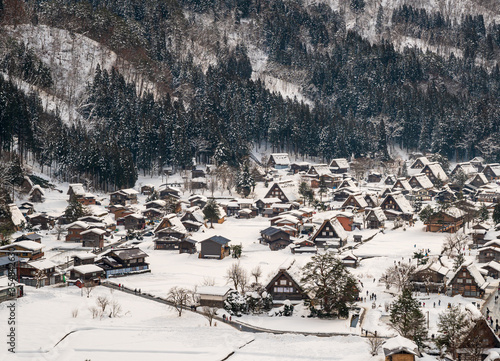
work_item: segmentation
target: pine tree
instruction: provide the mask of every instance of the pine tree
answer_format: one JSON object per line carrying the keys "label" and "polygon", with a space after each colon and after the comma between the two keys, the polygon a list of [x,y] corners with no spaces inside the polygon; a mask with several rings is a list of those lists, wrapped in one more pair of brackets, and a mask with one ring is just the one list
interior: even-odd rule
{"label": "pine tree", "polygon": [[210,199],[206,204],[204,208],[203,207],[203,212],[206,219],[210,220],[211,224],[211,228],[215,228],[213,226],[213,220],[217,221],[218,220],[220,216],[219,207],[217,203],[214,199]]}
{"label": "pine tree", "polygon": [[237,183],[236,187],[239,194],[246,198],[254,188],[256,183],[251,173],[249,166],[249,162],[245,161],[240,167],[237,177]]}
{"label": "pine tree", "polygon": [[486,205],[483,203],[480,208],[479,211],[479,219],[483,222],[488,220],[489,218],[489,211]]}
{"label": "pine tree", "polygon": [[439,334],[436,340],[437,345],[442,347],[445,346],[448,353],[454,356],[455,351],[462,341],[464,336],[468,333],[472,325],[468,314],[462,311],[459,306],[453,305],[451,308],[439,314],[438,329]]}
{"label": "pine tree", "polygon": [[77,221],[78,219],[79,218],[90,214],[90,212],[79,202],[75,200],[71,201],[70,201],[65,211],[64,215],[67,222],[70,223]]}
{"label": "pine tree", "polygon": [[422,347],[423,343],[427,337],[427,331],[425,326],[426,320],[420,308],[419,302],[413,298],[411,290],[407,288],[404,288],[402,293],[395,302],[392,303],[391,308],[390,319],[391,327],[395,329],[402,336],[411,339],[420,347]]}
{"label": "pine tree", "polygon": [[500,223],[500,203],[494,207],[494,209],[492,217],[493,222],[496,224]]}

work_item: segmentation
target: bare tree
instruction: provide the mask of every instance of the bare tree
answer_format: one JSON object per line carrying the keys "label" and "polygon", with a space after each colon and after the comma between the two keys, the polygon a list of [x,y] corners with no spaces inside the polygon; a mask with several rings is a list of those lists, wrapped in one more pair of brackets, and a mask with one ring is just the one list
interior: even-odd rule
{"label": "bare tree", "polygon": [[34,276],[34,277],[36,281],[36,288],[39,288],[43,286],[44,281],[46,277],[45,272],[44,274],[43,270],[37,270]]}
{"label": "bare tree", "polygon": [[173,307],[177,310],[179,318],[180,317],[181,317],[183,309],[186,307],[190,296],[190,292],[187,289],[175,286],[169,290],[167,297],[167,300],[172,303]]}
{"label": "bare tree", "polygon": [[92,283],[88,282],[90,283],[86,283],[84,287],[86,295],[87,295],[87,298],[89,298],[92,291],[93,291],[95,287]]}
{"label": "bare tree", "polygon": [[79,310],[80,309],[77,308],[73,309],[71,313],[73,318],[76,318],[78,316]]}
{"label": "bare tree", "polygon": [[59,241],[63,232],[64,232],[64,228],[59,224],[55,226],[55,229],[54,227],[57,236],[57,240]]}
{"label": "bare tree", "polygon": [[256,266],[251,272],[251,276],[255,278],[255,283],[258,284],[259,279],[262,275],[262,270],[260,266]]}
{"label": "bare tree", "polygon": [[382,338],[375,336],[369,336],[366,341],[368,343],[371,355],[374,356],[376,356],[380,350],[381,346],[383,345],[384,341]]}
{"label": "bare tree", "polygon": [[239,288],[240,289],[242,294],[243,292],[244,294],[244,287],[246,287],[248,280],[247,272],[243,269],[239,262],[235,263],[233,263],[228,269],[226,273],[226,279],[229,281],[233,282],[234,287],[237,292]]}
{"label": "bare tree", "polygon": [[204,306],[201,313],[209,322],[210,327],[212,326],[212,322],[215,317],[217,313],[217,308],[213,307]]}
{"label": "bare tree", "polygon": [[118,301],[115,300],[111,302],[110,307],[111,308],[110,317],[116,318],[121,316],[122,308]]}
{"label": "bare tree", "polygon": [[93,319],[97,318],[100,314],[100,310],[95,306],[91,306],[90,308],[89,306],[89,311],[91,312],[92,316]]}
{"label": "bare tree", "polygon": [[400,291],[405,288],[409,288],[411,279],[417,268],[413,265],[408,263],[402,262],[402,263],[391,266],[387,269],[384,275],[382,275],[381,281],[386,284],[387,289],[392,286],[396,287]]}
{"label": "bare tree", "polygon": [[442,253],[447,256],[451,258],[455,257],[457,255],[462,252],[463,248],[468,244],[469,240],[469,236],[461,232],[451,233],[447,235],[444,243]]}
{"label": "bare tree", "polygon": [[101,308],[102,312],[104,312],[106,308],[110,303],[109,299],[107,297],[103,296],[99,296],[96,301],[97,306],[100,308]]}
{"label": "bare tree", "polygon": [[215,278],[207,276],[205,276],[201,284],[203,286],[215,286]]}

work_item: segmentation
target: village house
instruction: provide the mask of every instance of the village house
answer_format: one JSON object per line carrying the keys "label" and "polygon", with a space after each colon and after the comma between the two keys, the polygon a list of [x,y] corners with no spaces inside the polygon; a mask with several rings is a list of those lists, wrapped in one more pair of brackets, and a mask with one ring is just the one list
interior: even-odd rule
{"label": "village house", "polygon": [[412,190],[412,188],[409,182],[406,178],[398,178],[392,187],[392,192],[400,192],[403,194],[409,194]]}
{"label": "village house", "polygon": [[97,203],[96,197],[94,194],[90,193],[85,193],[83,196],[78,198],[77,201],[81,203],[81,204],[85,206],[96,205]]}
{"label": "village house", "polygon": [[500,263],[499,263],[495,261],[490,261],[485,265],[480,268],[480,270],[484,270],[487,274],[487,276],[497,279],[500,277]]}
{"label": "village house", "polygon": [[355,225],[354,220],[354,214],[350,212],[340,212],[335,215],[335,217],[346,231],[352,231]]}
{"label": "village house", "polygon": [[473,243],[476,247],[484,245],[485,242],[486,244],[485,237],[485,236],[489,229],[489,226],[483,223],[478,223],[474,225],[473,224],[471,232],[469,233],[472,237]]}
{"label": "village house", "polygon": [[105,270],[106,278],[128,274],[134,274],[150,272],[149,265],[145,260],[148,255],[140,249],[135,247],[130,248],[122,248],[109,250],[100,257],[102,258],[95,263]]}
{"label": "village house", "polygon": [[43,230],[48,230],[50,226],[51,227],[55,227],[55,219],[51,216],[50,216],[45,213],[42,213],[38,214],[34,214],[27,216],[27,219],[32,226],[34,227],[39,226]]}
{"label": "village house", "polygon": [[463,211],[455,207],[452,207],[433,213],[425,224],[427,232],[448,233],[455,233],[463,226],[465,214]]}
{"label": "village house", "polygon": [[24,217],[28,215],[30,215],[34,213],[34,207],[33,203],[29,202],[23,202],[18,208],[21,212]]}
{"label": "village house", "polygon": [[388,175],[387,175],[383,182],[386,186],[390,186],[394,185],[397,179],[396,175],[390,174]]}
{"label": "village house", "polygon": [[382,202],[380,206],[383,210],[388,220],[393,220],[397,218],[397,217],[401,217],[403,220],[410,221],[413,219],[413,214],[414,210],[406,198],[400,193],[389,193]]}
{"label": "village house", "polygon": [[306,293],[299,284],[285,268],[281,268],[273,278],[269,282],[266,287],[266,291],[272,296],[274,304],[281,304],[283,301],[288,300],[294,303],[300,302],[308,297]]}
{"label": "village house", "polygon": [[160,187],[159,191],[159,195],[160,199],[165,200],[170,199],[175,200],[179,200],[180,198],[180,190],[170,186],[164,185]]}
{"label": "village house", "polygon": [[334,159],[330,162],[329,167],[332,173],[339,174],[348,173],[350,168],[348,161],[344,158],[336,158],[338,159]]}
{"label": "village house", "polygon": [[382,174],[377,172],[370,172],[367,177],[367,182],[370,183],[378,183],[382,181]]}
{"label": "village house", "polygon": [[378,206],[379,202],[377,194],[367,193],[363,196],[368,206],[369,207],[373,208]]}
{"label": "village house", "polygon": [[301,239],[296,241],[292,244],[290,248],[292,253],[295,254],[295,253],[299,254],[304,253],[308,253],[312,254],[313,253],[317,253],[317,249],[316,245],[312,241],[305,239]]}
{"label": "village house", "polygon": [[448,182],[448,177],[438,162],[432,162],[434,163],[429,163],[422,169],[421,173],[426,174],[429,179],[430,179],[434,186],[437,186],[445,184]]}
{"label": "village house", "polygon": [[205,221],[203,212],[197,207],[190,207],[180,219],[181,222],[185,228],[187,232],[197,232],[201,226],[205,225]]}
{"label": "village house", "polygon": [[12,280],[6,275],[4,276],[0,276],[0,303],[6,301],[22,297],[24,294],[24,286],[17,282]]}
{"label": "village house", "polygon": [[124,223],[125,229],[130,230],[140,230],[144,229],[146,224],[146,220],[144,216],[140,214],[134,213],[128,215],[124,217]]}
{"label": "village house", "polygon": [[387,218],[384,212],[381,207],[375,207],[377,208],[368,209],[364,212],[366,213],[365,220],[366,224],[366,228],[371,229],[375,229],[384,228],[385,222]]}
{"label": "village house", "polygon": [[464,162],[462,163],[458,163],[451,172],[450,175],[453,176],[457,174],[459,172],[461,172],[468,177],[472,176],[473,175],[478,172],[476,167],[474,166],[469,162]]}
{"label": "village house", "polygon": [[140,187],[142,188],[140,190],[141,194],[149,196],[149,195],[153,194],[154,190],[154,185],[150,184],[146,184]]}
{"label": "village house", "polygon": [[164,216],[164,212],[162,210],[154,208],[149,208],[143,211],[142,212],[143,216],[149,221],[159,220],[160,219]]}
{"label": "village house", "polygon": [[310,165],[310,163],[306,162],[295,162],[290,164],[290,170],[292,174],[296,174],[302,172],[307,173],[309,169]]}
{"label": "village house", "polygon": [[83,184],[77,183],[73,184],[70,184],[67,193],[68,196],[69,194],[69,202],[72,202],[77,201],[85,195],[86,193],[84,189]]}
{"label": "village house", "polygon": [[0,257],[7,256],[12,253],[21,259],[37,260],[43,257],[45,253],[41,250],[45,247],[41,244],[33,241],[20,241],[11,244],[0,247]]}
{"label": "village house", "polygon": [[36,287],[40,287],[57,284],[62,282],[62,274],[56,267],[55,263],[48,260],[43,259],[34,261],[20,263],[19,270],[20,282],[30,286]]}
{"label": "village house", "polygon": [[80,221],[75,221],[67,226],[67,229],[66,242],[81,242],[82,238],[81,233],[89,228],[89,226],[86,222]]}
{"label": "village house", "polygon": [[357,194],[353,195],[350,195],[344,202],[341,207],[341,208],[345,210],[347,208],[352,208],[360,212],[363,212],[368,206],[368,204],[365,199],[361,194]]}
{"label": "village house", "polygon": [[359,263],[359,258],[352,253],[353,252],[349,252],[347,253],[339,256],[339,258],[340,260],[345,267],[356,268],[358,268],[357,267]]}
{"label": "village house", "polygon": [[213,236],[200,242],[201,246],[201,250],[198,258],[205,258],[222,259],[230,254],[230,248],[229,244],[230,240],[224,237],[220,236]]}
{"label": "village house", "polygon": [[32,202],[40,203],[44,201],[45,195],[45,194],[43,190],[39,185],[34,185],[36,186],[33,186],[29,194],[29,201]]}
{"label": "village house", "polygon": [[270,167],[277,169],[286,169],[290,166],[290,162],[288,153],[274,153],[269,156],[268,165]]}
{"label": "village house", "polygon": [[98,228],[91,228],[80,233],[80,234],[82,238],[82,246],[85,247],[89,247],[101,249],[104,247],[104,236],[106,233],[106,231]]}
{"label": "village house", "polygon": [[[10,220],[12,223],[12,230],[15,231],[19,231],[25,226],[27,222],[25,217],[19,208],[13,203],[9,204],[8,203],[8,207],[10,212]],[[8,214],[3,220],[1,216],[0,218],[0,222],[4,222],[8,221]]]}
{"label": "village house", "polygon": [[273,197],[269,198],[264,198],[258,199],[255,203],[255,205],[259,211],[260,214],[262,214],[267,207],[267,209],[271,208],[272,204],[278,203],[281,202],[281,199],[276,197]]}
{"label": "village house", "polygon": [[39,234],[35,232],[31,232],[31,233],[24,234],[16,238],[14,242],[25,241],[23,240],[33,241],[39,243],[41,243],[42,236]]}
{"label": "village house", "polygon": [[482,275],[475,265],[471,263],[470,265],[464,264],[460,267],[449,277],[449,281],[447,285],[448,292],[450,296],[461,295],[465,297],[471,297],[482,298],[488,284],[484,279]]}
{"label": "village house", "polygon": [[186,238],[179,241],[179,253],[184,253],[193,254],[197,252],[196,244],[198,243],[198,242],[191,238]]}
{"label": "village house", "polygon": [[154,249],[157,250],[179,250],[180,238],[166,236],[162,236],[162,237],[154,239]]}
{"label": "village house", "polygon": [[410,169],[423,169],[426,165],[430,163],[430,162],[427,157],[420,157],[416,159],[415,160],[412,164],[411,163]]}
{"label": "village house", "polygon": [[137,204],[137,194],[140,193],[133,189],[122,189],[117,191],[110,194],[110,205],[120,204],[121,205],[133,204]]}
{"label": "village house", "polygon": [[21,183],[21,192],[24,193],[30,193],[31,190],[34,185],[29,176],[25,176],[24,175],[23,180]]}
{"label": "village house", "polygon": [[213,286],[205,286],[201,287],[198,287],[196,291],[197,297],[199,301],[199,306],[205,307],[209,307],[224,308],[224,303],[230,294],[235,291],[229,287],[225,286],[221,287]]}
{"label": "village house", "polygon": [[190,203],[190,207],[194,207],[196,206],[202,209],[204,208],[208,200],[205,196],[196,194],[189,197],[188,200]]}
{"label": "village house", "polygon": [[414,291],[424,293],[442,293],[446,292],[446,283],[447,281],[446,276],[449,271],[449,269],[441,265],[438,260],[424,265],[420,265],[416,270],[412,277],[411,282],[413,286]]}
{"label": "village house", "polygon": [[89,264],[94,264],[94,263],[96,256],[95,254],[88,252],[90,253],[80,253],[76,255],[73,255],[73,265],[76,266],[84,265]]}
{"label": "village house", "polygon": [[415,361],[417,357],[421,356],[418,346],[412,341],[399,335],[386,341],[382,346],[385,358],[385,361]]}
{"label": "village house", "polygon": [[[496,349],[500,348],[500,340],[493,330],[488,324],[485,318],[482,317],[475,320],[475,324],[465,336],[457,349],[455,355],[455,360],[460,361],[485,360],[490,352],[491,349]],[[470,355],[471,346],[480,353],[478,358]],[[490,360],[495,360],[498,358],[490,358]],[[470,344],[471,340],[474,344]],[[476,345],[479,341],[480,345]]]}
{"label": "village house", "polygon": [[430,179],[428,178],[426,174],[424,174],[420,173],[411,177],[408,182],[410,184],[411,188],[415,190],[418,189],[425,189],[427,190],[433,188],[434,186]]}
{"label": "village house", "polygon": [[115,219],[117,220],[126,216],[127,215],[135,213],[131,208],[125,206],[119,205],[110,205],[108,208],[109,212],[113,214]]}
{"label": "village house", "polygon": [[498,163],[494,163],[492,164],[487,164],[482,171],[482,172],[490,182],[496,180],[500,180],[500,164]]}
{"label": "village house", "polygon": [[342,226],[336,218],[324,220],[313,236],[311,237],[311,241],[319,248],[338,248],[343,247],[347,240],[347,234]]}
{"label": "village house", "polygon": [[167,215],[161,220],[161,221],[154,231],[155,235],[159,236],[158,235],[159,232],[164,229],[170,229],[174,231],[178,232],[182,234],[187,234],[186,229],[183,224],[181,220],[176,214],[172,213]]}
{"label": "village house", "polygon": [[487,263],[491,261],[495,261],[500,262],[500,244],[496,243],[492,244],[489,241],[485,246],[479,249],[478,250],[478,262],[481,263]]}
{"label": "village house", "polygon": [[279,227],[268,227],[260,232],[261,234],[260,243],[267,244],[272,251],[283,249],[287,247],[291,242],[290,238],[290,234],[286,232]]}
{"label": "village house", "polygon": [[286,183],[274,183],[266,194],[264,198],[279,198],[282,203],[288,203],[293,202],[297,200],[297,198],[293,191],[289,188],[294,184]]}
{"label": "village house", "polygon": [[105,271],[100,267],[96,265],[92,264],[83,264],[85,265],[74,266],[70,271],[70,279],[74,281],[79,280],[84,284],[90,284],[95,285],[100,284],[100,279],[106,278]]}

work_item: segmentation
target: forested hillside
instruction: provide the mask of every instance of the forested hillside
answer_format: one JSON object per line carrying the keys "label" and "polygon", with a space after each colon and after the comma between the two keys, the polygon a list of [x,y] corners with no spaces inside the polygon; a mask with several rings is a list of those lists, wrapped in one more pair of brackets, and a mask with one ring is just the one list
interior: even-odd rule
{"label": "forested hillside", "polygon": [[[459,12],[425,2],[390,2],[385,8],[367,0],[309,4],[300,0],[253,1],[225,0],[67,1],[1,0],[0,70],[3,78],[0,91],[0,144],[4,150],[17,152],[22,158],[30,153],[54,174],[68,180],[76,174],[90,178],[96,187],[105,189],[133,185],[138,172],[154,172],[168,165],[181,168],[191,165],[193,157],[237,166],[255,143],[267,142],[276,150],[325,158],[362,155],[386,158],[388,142],[412,150],[437,152],[457,160],[480,155],[491,161],[500,161],[500,26],[495,23],[500,11],[482,1],[463,1],[464,8]],[[85,52],[91,47],[102,46],[101,54],[112,54],[113,62],[100,61]],[[71,77],[66,56],[80,59],[75,68],[87,70]],[[66,104],[79,115],[70,117],[60,106],[42,106],[50,101],[56,104]],[[58,46],[76,40],[80,46]],[[34,40],[37,33],[51,40]]]}

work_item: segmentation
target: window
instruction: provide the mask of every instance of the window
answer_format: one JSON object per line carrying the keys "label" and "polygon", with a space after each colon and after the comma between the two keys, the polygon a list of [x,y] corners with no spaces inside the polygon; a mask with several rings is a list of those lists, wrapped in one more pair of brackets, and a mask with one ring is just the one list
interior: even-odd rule
{"label": "window", "polygon": [[457,279],[457,283],[463,283],[463,279],[459,279],[461,278]]}
{"label": "window", "polygon": [[471,284],[472,283],[472,279],[466,279],[466,283]]}
{"label": "window", "polygon": [[462,275],[463,277],[467,277],[467,273],[465,272],[463,272]]}
{"label": "window", "polygon": [[322,233],[323,236],[326,236],[326,232],[324,230]]}
{"label": "window", "polygon": [[284,279],[280,280],[280,285],[287,285],[287,280],[282,280]]}

